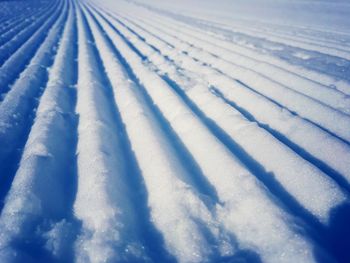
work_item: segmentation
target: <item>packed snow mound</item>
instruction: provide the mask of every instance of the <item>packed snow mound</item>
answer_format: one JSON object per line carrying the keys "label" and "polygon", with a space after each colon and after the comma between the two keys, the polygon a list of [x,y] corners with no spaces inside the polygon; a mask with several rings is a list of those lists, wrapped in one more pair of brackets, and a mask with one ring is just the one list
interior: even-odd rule
{"label": "packed snow mound", "polygon": [[209,1],[131,0],[27,0],[25,1],[0,1],[0,262],[172,262],[189,263],[212,262],[280,263],[311,262],[350,262],[350,254],[350,21],[350,5],[348,1],[234,0]]}

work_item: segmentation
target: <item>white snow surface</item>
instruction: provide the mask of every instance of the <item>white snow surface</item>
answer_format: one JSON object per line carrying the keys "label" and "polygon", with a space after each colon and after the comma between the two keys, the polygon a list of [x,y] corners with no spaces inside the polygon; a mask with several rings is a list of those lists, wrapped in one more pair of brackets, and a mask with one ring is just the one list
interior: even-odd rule
{"label": "white snow surface", "polygon": [[219,0],[25,0],[27,1],[0,1],[0,262],[177,262],[181,263],[222,262],[270,263],[321,262],[350,262],[350,69],[350,2],[343,0]]}

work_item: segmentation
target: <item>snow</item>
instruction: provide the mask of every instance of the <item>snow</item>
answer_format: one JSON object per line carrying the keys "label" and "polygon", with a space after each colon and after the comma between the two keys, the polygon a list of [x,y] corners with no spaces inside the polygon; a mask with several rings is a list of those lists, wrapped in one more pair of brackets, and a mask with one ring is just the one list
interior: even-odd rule
{"label": "snow", "polygon": [[242,262],[349,262],[350,230],[348,224],[350,217],[350,34],[349,25],[350,4],[346,1],[277,0],[165,1],[123,0],[29,0],[15,5],[11,0],[0,3],[0,262]]}

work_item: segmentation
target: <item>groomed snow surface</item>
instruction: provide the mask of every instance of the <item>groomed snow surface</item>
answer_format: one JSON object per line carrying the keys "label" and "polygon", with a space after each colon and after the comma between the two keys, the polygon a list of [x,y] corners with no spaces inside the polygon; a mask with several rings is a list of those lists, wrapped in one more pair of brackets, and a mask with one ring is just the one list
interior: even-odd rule
{"label": "groomed snow surface", "polygon": [[4,0],[0,5],[0,262],[157,262],[199,263],[203,262],[260,263],[350,262],[350,21],[350,5],[348,1],[223,0],[219,1],[121,0]]}

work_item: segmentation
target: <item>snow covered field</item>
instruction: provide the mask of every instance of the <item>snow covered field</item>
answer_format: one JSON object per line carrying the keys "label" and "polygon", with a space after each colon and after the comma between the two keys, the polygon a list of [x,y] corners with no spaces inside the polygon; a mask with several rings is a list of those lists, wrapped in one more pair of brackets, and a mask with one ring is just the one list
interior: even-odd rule
{"label": "snow covered field", "polygon": [[206,262],[259,263],[350,262],[350,2],[346,0],[329,1],[325,0],[177,0],[1,0],[0,5],[0,262]]}

